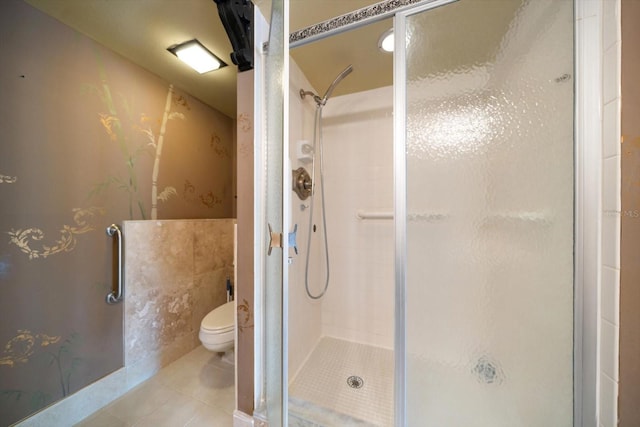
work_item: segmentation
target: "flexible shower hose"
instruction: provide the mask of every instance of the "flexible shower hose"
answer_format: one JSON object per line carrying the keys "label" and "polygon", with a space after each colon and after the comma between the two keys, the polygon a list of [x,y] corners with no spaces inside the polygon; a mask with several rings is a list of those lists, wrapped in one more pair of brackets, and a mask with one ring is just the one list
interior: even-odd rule
{"label": "flexible shower hose", "polygon": [[[309,224],[305,268],[305,287],[307,295],[313,299],[319,299],[323,297],[328,289],[330,273],[328,239],[327,234],[324,183],[323,150],[322,127],[322,110],[323,106],[319,102],[317,105],[314,123],[313,153],[312,170],[312,188],[309,212]],[[323,230],[326,264],[326,278],[323,290],[317,295],[313,295],[309,288],[309,266],[311,243],[311,236],[313,228],[313,218],[316,180],[315,179],[315,173],[316,153],[319,157],[320,180],[322,225]],[[318,148],[316,149],[316,143]]]}

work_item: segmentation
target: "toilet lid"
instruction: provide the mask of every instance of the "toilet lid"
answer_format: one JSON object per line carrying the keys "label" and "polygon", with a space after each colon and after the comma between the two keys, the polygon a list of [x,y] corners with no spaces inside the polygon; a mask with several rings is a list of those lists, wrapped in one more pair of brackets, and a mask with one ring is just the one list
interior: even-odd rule
{"label": "toilet lid", "polygon": [[231,301],[216,308],[208,314],[206,315],[201,324],[201,328],[210,331],[218,331],[220,332],[234,328],[234,302]]}

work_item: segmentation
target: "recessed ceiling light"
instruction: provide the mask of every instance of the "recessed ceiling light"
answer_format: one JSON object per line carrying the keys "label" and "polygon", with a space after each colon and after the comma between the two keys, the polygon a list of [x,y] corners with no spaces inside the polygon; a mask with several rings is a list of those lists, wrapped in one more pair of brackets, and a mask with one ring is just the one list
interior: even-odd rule
{"label": "recessed ceiling light", "polygon": [[228,65],[202,45],[197,39],[195,39],[176,45],[172,46],[167,49],[192,68],[201,74],[218,69],[226,65]]}
{"label": "recessed ceiling light", "polygon": [[393,52],[394,48],[394,38],[393,27],[384,32],[380,37],[378,41],[378,46],[381,51],[386,53]]}

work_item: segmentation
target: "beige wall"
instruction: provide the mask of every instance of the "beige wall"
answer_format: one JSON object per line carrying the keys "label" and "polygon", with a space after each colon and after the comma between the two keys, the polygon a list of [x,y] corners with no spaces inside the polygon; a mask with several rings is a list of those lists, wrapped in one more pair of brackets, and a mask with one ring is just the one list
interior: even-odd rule
{"label": "beige wall", "polygon": [[237,187],[238,191],[237,208],[237,285],[236,289],[237,313],[237,394],[238,398],[237,409],[249,415],[253,413],[253,396],[254,324],[253,320],[254,304],[254,293],[253,252],[254,248],[253,217],[254,208],[253,199],[254,190],[253,186],[254,170],[253,123],[254,71],[238,73],[237,96],[238,113],[237,122]]}
{"label": "beige wall", "polygon": [[640,2],[636,0],[622,0],[622,113],[621,130],[623,138],[622,151],[622,183],[621,270],[620,309],[620,369],[619,418],[621,427],[632,427],[640,425],[640,340],[640,256],[640,84],[640,25]]}
{"label": "beige wall", "polygon": [[[0,425],[8,425],[74,393],[123,366],[123,304],[107,305],[104,298],[112,288],[112,239],[105,235],[106,226],[126,220],[150,219],[229,218],[233,211],[232,156],[233,120],[166,81],[20,0],[1,0],[0,5],[0,36],[3,46],[0,87],[3,100],[0,111],[0,279],[2,319],[0,329]],[[52,357],[59,363],[48,363]]]}

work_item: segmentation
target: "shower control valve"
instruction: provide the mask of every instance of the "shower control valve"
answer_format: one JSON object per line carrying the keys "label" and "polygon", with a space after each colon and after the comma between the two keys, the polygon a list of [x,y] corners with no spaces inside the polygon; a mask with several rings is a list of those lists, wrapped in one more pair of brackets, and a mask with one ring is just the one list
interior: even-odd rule
{"label": "shower control valve", "polygon": [[311,195],[312,191],[312,180],[310,176],[306,170],[302,167],[292,171],[292,189],[298,196],[301,200],[305,200]]}

